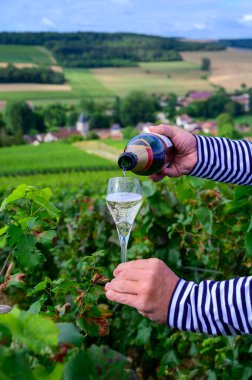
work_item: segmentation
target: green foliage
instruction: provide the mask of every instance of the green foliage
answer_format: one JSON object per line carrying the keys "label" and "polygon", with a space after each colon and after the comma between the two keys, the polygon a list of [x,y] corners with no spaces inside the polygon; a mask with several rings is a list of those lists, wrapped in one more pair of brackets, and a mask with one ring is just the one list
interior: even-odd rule
{"label": "green foliage", "polygon": [[6,68],[0,68],[0,83],[35,83],[58,84],[64,84],[65,80],[64,74],[52,70],[44,67],[24,68],[17,68],[13,65],[9,64]]}
{"label": "green foliage", "polygon": [[62,127],[66,125],[66,111],[64,106],[60,103],[56,103],[46,107],[44,114],[44,121],[46,126],[48,130],[55,127]]}
{"label": "green foliage", "polygon": [[8,103],[5,114],[6,128],[7,132],[12,135],[17,136],[20,132],[21,136],[21,142],[22,140],[22,134],[28,133],[33,127],[33,124],[32,111],[29,107],[25,102],[15,102],[11,103]]}
{"label": "green foliage", "polygon": [[242,109],[241,105],[230,100],[229,96],[225,92],[224,90],[220,90],[205,101],[195,101],[191,103],[186,107],[186,111],[193,117],[215,118],[222,113],[228,112],[233,116],[237,116],[242,114]]}
{"label": "green foliage", "polygon": [[203,57],[202,60],[201,66],[201,70],[206,71],[210,71],[211,67],[211,62],[209,58]]}
{"label": "green foliage", "polygon": [[121,119],[123,124],[127,126],[128,125],[134,126],[140,122],[152,122],[155,118],[156,104],[156,100],[151,96],[145,95],[144,93],[135,91],[131,93],[122,100],[121,109]]}
{"label": "green foliage", "polygon": [[[104,285],[120,261],[120,251],[116,229],[105,203],[105,192],[108,176],[116,174],[103,174],[103,179],[90,175],[74,183],[69,175],[70,186],[63,185],[58,178],[47,180],[54,184],[56,201],[61,210],[60,222],[57,228],[57,245],[53,247],[54,266],[58,271],[57,276],[52,276],[49,269],[44,273],[27,273],[29,289],[25,298],[26,290],[18,288],[21,306],[25,299],[28,316],[38,316],[53,320],[60,331],[56,345],[47,345],[43,354],[36,354],[41,348],[29,348],[20,340],[21,349],[12,344],[15,340],[7,325],[0,325],[0,346],[1,352],[0,373],[4,379],[23,368],[27,379],[61,379],[76,379],[79,373],[89,379],[127,379],[134,375],[125,369],[125,364],[138,374],[139,379],[227,379],[247,379],[251,377],[251,336],[229,337],[214,337],[197,334],[174,331],[143,318],[135,309],[112,303],[113,316],[104,295]],[[157,184],[143,178],[141,184],[144,201],[136,220],[129,243],[128,260],[140,258],[158,257],[166,262],[180,277],[197,282],[205,279],[222,280],[251,274],[252,256],[252,218],[252,187],[236,187],[190,177],[189,178],[167,179]],[[23,192],[22,188],[10,195],[4,203],[5,210],[12,213],[11,206],[30,199],[17,199]],[[7,229],[3,219],[0,235],[6,237]],[[23,203],[22,213],[27,207],[27,203]],[[10,286],[7,291],[13,297]],[[21,226],[27,226],[25,220]]]}
{"label": "green foliage", "polygon": [[138,135],[139,134],[137,130],[133,127],[128,127],[124,128],[122,132],[123,132],[123,138],[129,140]]}
{"label": "green foliage", "polygon": [[234,121],[232,117],[229,113],[223,113],[218,116],[216,120],[217,122],[218,131],[218,135],[224,137],[233,139],[237,139],[241,138],[241,134],[235,129]]}

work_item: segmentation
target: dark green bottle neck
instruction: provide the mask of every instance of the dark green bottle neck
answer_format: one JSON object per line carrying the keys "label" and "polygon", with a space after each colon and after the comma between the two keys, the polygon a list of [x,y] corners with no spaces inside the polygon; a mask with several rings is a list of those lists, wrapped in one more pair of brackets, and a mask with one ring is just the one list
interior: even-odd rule
{"label": "dark green bottle neck", "polygon": [[128,171],[134,169],[137,165],[137,160],[138,162],[137,156],[133,153],[127,152],[125,152],[121,154],[118,159],[118,164],[121,169],[124,170]]}

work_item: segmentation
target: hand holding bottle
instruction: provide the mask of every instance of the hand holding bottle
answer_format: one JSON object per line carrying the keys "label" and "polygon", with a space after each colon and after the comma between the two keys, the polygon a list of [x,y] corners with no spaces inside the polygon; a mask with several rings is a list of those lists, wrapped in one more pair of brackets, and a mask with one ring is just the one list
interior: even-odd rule
{"label": "hand holding bottle", "polygon": [[160,172],[156,174],[151,175],[152,180],[156,181],[160,181],[166,176],[172,177],[176,177],[187,174],[191,172],[195,166],[197,162],[197,144],[196,139],[194,135],[182,129],[175,126],[165,125],[160,125],[158,126],[149,127],[149,131],[152,133],[155,133],[166,136],[171,140],[174,146],[174,157],[172,162],[170,166],[165,168]]}

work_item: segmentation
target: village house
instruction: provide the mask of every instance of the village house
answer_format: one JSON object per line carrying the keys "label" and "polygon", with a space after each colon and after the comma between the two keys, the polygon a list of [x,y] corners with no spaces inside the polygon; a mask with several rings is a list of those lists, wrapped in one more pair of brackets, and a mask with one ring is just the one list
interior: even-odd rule
{"label": "village house", "polygon": [[181,114],[183,115],[178,115],[176,118],[176,124],[178,127],[182,127],[184,129],[189,132],[199,132],[201,129],[201,127],[199,123],[194,121],[190,116],[186,114]]}
{"label": "village house", "polygon": [[233,95],[231,96],[231,100],[238,103],[243,107],[243,111],[245,112],[249,112],[250,111],[249,100],[249,95],[247,94],[241,94],[239,95]]}
{"label": "village house", "polygon": [[178,98],[178,104],[183,107],[187,107],[190,103],[197,101],[205,101],[210,98],[213,94],[214,93],[206,91],[202,91],[200,92],[190,92],[186,97],[182,97]]}

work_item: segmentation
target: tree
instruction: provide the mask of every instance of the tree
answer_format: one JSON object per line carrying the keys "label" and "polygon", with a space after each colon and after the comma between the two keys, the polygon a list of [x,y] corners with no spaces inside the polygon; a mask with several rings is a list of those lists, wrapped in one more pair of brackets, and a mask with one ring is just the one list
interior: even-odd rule
{"label": "tree", "polygon": [[62,127],[66,125],[66,115],[67,111],[65,108],[65,106],[59,103],[55,103],[46,107],[44,114],[44,118],[45,124],[47,128],[49,130],[53,128]]}
{"label": "tree", "polygon": [[95,128],[102,129],[106,129],[110,127],[110,118],[106,115],[101,112],[97,111],[91,115],[89,119],[89,123],[90,129],[97,129]]}
{"label": "tree", "polygon": [[170,94],[168,101],[168,103],[165,110],[167,112],[169,120],[173,120],[176,114],[177,97],[176,94]]}
{"label": "tree", "polygon": [[202,60],[201,66],[201,70],[206,71],[210,71],[211,67],[211,62],[209,58],[203,57]]}
{"label": "tree", "polygon": [[216,120],[217,122],[218,134],[219,136],[233,139],[237,139],[241,138],[241,134],[235,129],[234,121],[231,115],[227,113],[223,113],[218,116]]}
{"label": "tree", "polygon": [[34,120],[33,113],[29,106],[23,101],[8,103],[5,114],[6,129],[7,133],[13,136],[18,135],[26,134],[34,128]]}
{"label": "tree", "polygon": [[119,97],[117,96],[114,103],[113,107],[112,120],[115,123],[122,124],[121,117],[121,101]]}
{"label": "tree", "polygon": [[156,101],[153,97],[146,94],[142,92],[132,92],[126,97],[122,100],[121,109],[121,118],[123,125],[128,126],[134,126],[140,122],[153,122],[155,118],[156,105]]}

